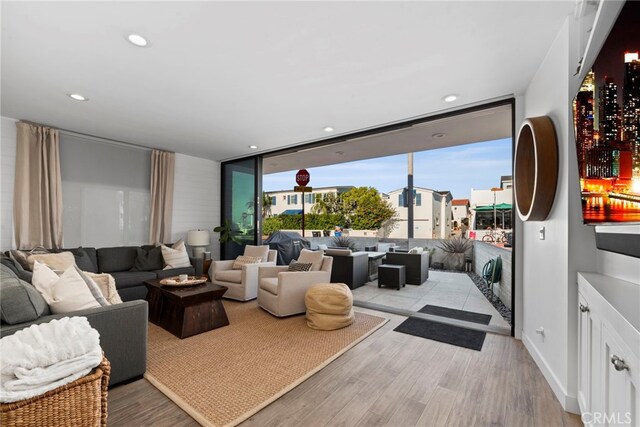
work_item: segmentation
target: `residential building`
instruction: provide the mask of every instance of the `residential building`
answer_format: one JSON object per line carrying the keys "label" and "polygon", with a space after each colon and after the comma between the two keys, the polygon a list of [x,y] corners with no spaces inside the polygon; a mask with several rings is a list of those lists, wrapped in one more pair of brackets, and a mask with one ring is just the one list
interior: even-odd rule
{"label": "residential building", "polygon": [[[452,223],[452,197],[451,193],[447,191],[439,192],[431,189],[420,187],[414,187],[414,238],[423,238],[446,239],[451,235]],[[390,238],[406,238],[408,235],[408,202],[407,197],[408,191],[406,187],[388,192],[389,200],[392,206],[398,213],[396,225],[394,229],[389,235]]]}
{"label": "residential building", "polygon": [[455,226],[460,227],[464,219],[469,220],[470,218],[470,199],[453,199],[451,203],[452,211],[452,215],[453,221]]}
{"label": "residential building", "polygon": [[[512,181],[512,176],[502,176],[500,180],[500,187],[482,190],[472,188],[470,200],[471,218],[470,228],[474,230],[484,230],[490,227],[494,229],[496,221],[498,227],[504,229],[511,229],[512,205],[513,196]],[[494,205],[497,207],[494,212]]]}
{"label": "residential building", "polygon": [[266,192],[271,199],[271,216],[283,214],[298,214],[302,213],[303,203],[304,198],[304,205],[305,213],[310,213],[317,200],[329,194],[333,195],[337,197],[353,188],[353,186],[337,186],[333,187],[312,187],[312,192],[306,193],[296,192],[292,190],[282,190]]}

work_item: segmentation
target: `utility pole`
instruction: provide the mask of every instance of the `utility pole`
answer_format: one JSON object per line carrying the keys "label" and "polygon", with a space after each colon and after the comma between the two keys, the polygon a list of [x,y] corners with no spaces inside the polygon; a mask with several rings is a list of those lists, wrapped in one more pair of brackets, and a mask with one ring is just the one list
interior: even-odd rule
{"label": "utility pole", "polygon": [[408,167],[407,188],[408,188],[406,201],[408,209],[408,238],[410,239],[414,238],[414,216],[413,175],[413,153],[408,153]]}

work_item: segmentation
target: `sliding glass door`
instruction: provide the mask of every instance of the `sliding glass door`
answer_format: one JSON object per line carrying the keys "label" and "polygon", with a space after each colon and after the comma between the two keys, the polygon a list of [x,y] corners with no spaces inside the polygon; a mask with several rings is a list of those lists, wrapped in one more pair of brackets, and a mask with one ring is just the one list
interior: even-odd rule
{"label": "sliding glass door", "polygon": [[222,197],[221,224],[230,226],[233,239],[221,243],[221,259],[233,259],[242,254],[246,244],[258,244],[260,223],[261,201],[260,197],[261,169],[262,160],[259,156],[222,163]]}

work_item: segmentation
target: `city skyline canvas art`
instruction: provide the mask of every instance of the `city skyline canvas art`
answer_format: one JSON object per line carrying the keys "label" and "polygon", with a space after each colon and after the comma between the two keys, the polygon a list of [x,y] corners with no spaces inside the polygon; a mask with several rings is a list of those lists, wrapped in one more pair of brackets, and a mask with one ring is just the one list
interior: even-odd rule
{"label": "city skyline canvas art", "polygon": [[621,223],[640,223],[640,32],[637,27],[640,17],[640,2],[627,2],[617,20],[574,100],[574,119],[578,165],[580,177],[583,218],[584,222],[590,224]]}

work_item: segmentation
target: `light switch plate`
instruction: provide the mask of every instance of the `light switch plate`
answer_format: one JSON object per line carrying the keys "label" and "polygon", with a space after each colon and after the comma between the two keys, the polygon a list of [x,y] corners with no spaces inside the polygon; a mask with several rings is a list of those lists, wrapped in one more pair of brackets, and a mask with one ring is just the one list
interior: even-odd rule
{"label": "light switch plate", "polygon": [[545,227],[541,227],[539,230],[539,239],[541,240],[545,240]]}

